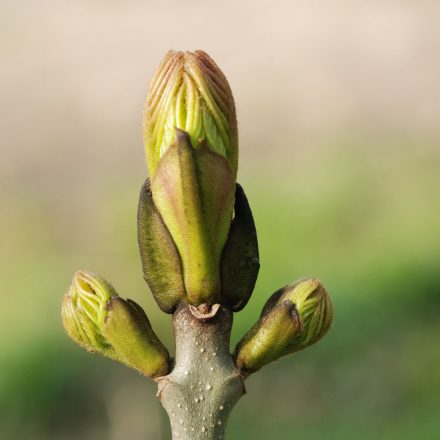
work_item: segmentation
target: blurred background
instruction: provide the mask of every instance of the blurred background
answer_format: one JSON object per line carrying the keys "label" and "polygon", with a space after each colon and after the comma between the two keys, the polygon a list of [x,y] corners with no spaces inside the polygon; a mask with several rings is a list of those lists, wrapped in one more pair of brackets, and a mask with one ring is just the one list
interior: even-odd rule
{"label": "blurred background", "polygon": [[137,194],[146,176],[141,127],[143,102],[150,78],[166,50],[203,48],[217,61],[229,79],[237,104],[241,147],[239,180],[248,193],[258,230],[262,265],[259,280],[249,305],[235,317],[233,344],[249,329],[270,293],[301,276],[318,276],[334,297],[335,323],[328,336],[318,345],[268,366],[247,381],[248,393],[238,404],[230,420],[229,439],[432,439],[440,437],[440,224],[440,50],[439,3],[432,0],[336,1],[159,1],[32,1],[0,0],[0,138],[1,152],[0,169],[0,439],[144,440],[169,438],[168,422],[156,397],[154,383],[115,363],[83,352],[63,332],[60,316],[61,300],[76,269],[89,269],[110,280],[122,296],[136,299],[146,310],[156,330],[173,352],[170,317],[159,312],[142,278],[136,239]]}

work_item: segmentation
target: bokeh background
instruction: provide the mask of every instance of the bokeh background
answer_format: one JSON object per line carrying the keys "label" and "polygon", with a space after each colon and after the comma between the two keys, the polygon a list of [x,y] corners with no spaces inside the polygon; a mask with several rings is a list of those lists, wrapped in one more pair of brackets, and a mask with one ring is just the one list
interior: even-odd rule
{"label": "bokeh background", "polygon": [[0,171],[0,439],[143,440],[169,438],[167,420],[155,396],[155,385],[126,368],[81,351],[63,333],[59,306],[75,269],[89,269],[110,279],[122,296],[131,297],[144,306],[156,330],[173,351],[169,316],[159,313],[142,278],[136,240],[136,213],[139,188],[146,176],[141,130],[142,108],[148,82],[167,49],[203,49],[209,52],[227,74],[237,102],[241,147],[239,178],[250,199],[258,229],[262,266],[255,292],[246,310],[236,315],[233,343],[251,326],[270,292],[302,276],[319,276],[334,298],[335,323],[326,339],[312,348],[269,366],[248,380],[248,393],[238,404],[230,422],[229,439],[440,439],[440,122],[440,4],[434,0],[334,1],[208,1],[0,0],[0,138],[1,148]]}

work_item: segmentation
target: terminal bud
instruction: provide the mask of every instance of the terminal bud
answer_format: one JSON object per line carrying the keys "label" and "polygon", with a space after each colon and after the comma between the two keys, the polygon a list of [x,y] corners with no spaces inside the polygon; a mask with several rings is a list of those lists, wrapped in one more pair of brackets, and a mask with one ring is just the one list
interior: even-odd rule
{"label": "terminal bud", "polygon": [[194,52],[169,51],[154,75],[149,88],[144,111],[144,137],[148,169],[152,178],[161,158],[176,139],[176,128],[186,132],[190,135],[191,145],[195,148],[202,148],[207,147],[226,158],[230,165],[235,179],[237,173],[238,151],[238,142],[235,106],[231,90],[226,77],[214,61],[205,52],[198,50]]}

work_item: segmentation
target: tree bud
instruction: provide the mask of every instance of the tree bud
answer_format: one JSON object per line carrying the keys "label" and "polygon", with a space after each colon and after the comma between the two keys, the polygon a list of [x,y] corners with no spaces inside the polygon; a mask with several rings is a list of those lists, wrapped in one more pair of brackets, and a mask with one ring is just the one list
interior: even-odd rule
{"label": "tree bud", "polygon": [[263,309],[263,315],[271,307],[274,302],[279,303],[283,301],[288,300],[294,303],[301,322],[301,331],[292,342],[289,347],[289,353],[300,350],[315,343],[327,333],[331,325],[333,318],[333,308],[330,296],[318,279],[305,279],[284,287],[274,294],[272,298],[268,301]]}
{"label": "tree bud", "polygon": [[68,335],[77,343],[88,351],[97,353],[111,358],[136,369],[146,376],[159,376],[167,373],[169,366],[169,356],[167,351],[155,335],[143,310],[134,301],[121,299],[112,286],[103,278],[86,271],[78,271],[74,276],[69,293],[64,296],[62,311],[63,324]]}
{"label": "tree bud", "polygon": [[281,357],[307,347],[321,339],[328,331],[332,322],[333,314],[332,304],[328,293],[317,279],[308,279],[287,286],[274,293],[264,307],[259,320],[237,345],[235,354],[237,367],[243,371],[249,373],[255,372],[267,363],[277,360]]}
{"label": "tree bud", "polygon": [[237,173],[238,141],[235,107],[232,93],[227,80],[222,72],[213,60],[204,51],[186,52],[179,52],[169,51],[154,75],[149,88],[144,113],[144,136],[148,168],[152,178],[160,159],[175,141],[176,133],[175,128],[181,129],[189,134],[192,146],[196,148],[208,146],[214,151],[227,159],[233,171],[234,179]]}

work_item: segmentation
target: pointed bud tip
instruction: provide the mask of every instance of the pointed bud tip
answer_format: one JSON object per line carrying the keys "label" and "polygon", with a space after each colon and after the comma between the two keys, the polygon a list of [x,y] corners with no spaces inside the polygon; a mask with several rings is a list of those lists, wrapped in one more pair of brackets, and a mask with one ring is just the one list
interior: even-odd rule
{"label": "pointed bud tip", "polygon": [[176,136],[174,144],[179,148],[191,148],[192,146],[191,139],[189,133],[177,127],[175,128]]}

